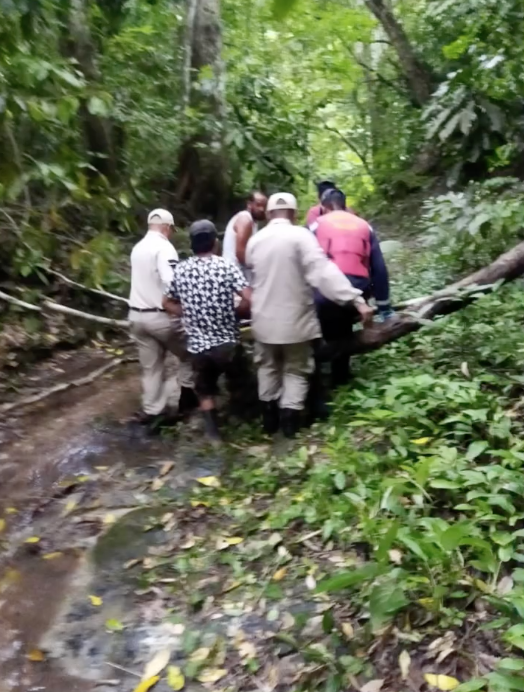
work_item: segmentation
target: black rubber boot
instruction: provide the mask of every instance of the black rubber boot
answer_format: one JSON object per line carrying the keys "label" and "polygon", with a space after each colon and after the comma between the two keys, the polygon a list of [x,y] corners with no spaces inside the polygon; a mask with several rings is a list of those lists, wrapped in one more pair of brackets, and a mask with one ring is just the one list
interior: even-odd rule
{"label": "black rubber boot", "polygon": [[349,356],[345,355],[341,355],[334,358],[331,362],[331,384],[333,389],[347,385],[349,382],[351,377],[351,373]]}
{"label": "black rubber boot", "polygon": [[280,413],[277,401],[272,401],[270,402],[261,402],[262,408],[262,424],[264,432],[269,435],[275,434],[278,430],[280,426]]}
{"label": "black rubber boot", "polygon": [[197,396],[193,389],[186,387],[182,387],[178,406],[178,414],[181,416],[187,415],[196,409],[199,405],[199,401]]}
{"label": "black rubber boot", "polygon": [[216,408],[210,410],[201,412],[202,418],[204,422],[204,426],[206,435],[209,441],[213,444],[218,444],[221,442],[221,438],[218,427],[218,417]]}
{"label": "black rubber boot", "polygon": [[295,437],[300,429],[301,415],[300,411],[292,409],[281,409],[280,414],[280,421],[282,432],[286,438],[291,439]]}

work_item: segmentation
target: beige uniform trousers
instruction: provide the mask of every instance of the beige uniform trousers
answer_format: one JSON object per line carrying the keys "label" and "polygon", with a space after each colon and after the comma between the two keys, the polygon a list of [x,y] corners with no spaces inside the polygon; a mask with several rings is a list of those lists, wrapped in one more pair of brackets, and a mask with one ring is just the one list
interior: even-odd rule
{"label": "beige uniform trousers", "polygon": [[165,361],[167,352],[173,353],[179,360],[178,380],[181,387],[193,388],[193,373],[186,346],[186,336],[180,320],[171,318],[165,313],[160,312],[152,313],[143,313],[131,312],[131,334],[138,347],[139,357],[142,373],[142,399],[143,411],[150,415],[157,415],[163,411],[169,399],[169,389],[167,385],[165,369]]}
{"label": "beige uniform trousers", "polygon": [[258,369],[258,389],[259,399],[264,402],[279,400],[280,408],[299,410],[304,408],[309,386],[309,377],[314,369],[314,361],[311,341],[301,343],[280,345],[266,344],[258,342],[255,345],[255,363]]}

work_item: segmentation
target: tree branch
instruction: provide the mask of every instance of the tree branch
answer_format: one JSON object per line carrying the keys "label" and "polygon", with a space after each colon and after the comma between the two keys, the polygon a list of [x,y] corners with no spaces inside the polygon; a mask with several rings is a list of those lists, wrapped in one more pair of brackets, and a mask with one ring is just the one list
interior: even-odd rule
{"label": "tree branch", "polygon": [[120,320],[94,315],[61,305],[48,299],[44,300],[42,307],[18,299],[0,290],[0,299],[27,310],[38,312],[52,311],[76,317],[101,324],[126,329],[130,326],[128,321]]}

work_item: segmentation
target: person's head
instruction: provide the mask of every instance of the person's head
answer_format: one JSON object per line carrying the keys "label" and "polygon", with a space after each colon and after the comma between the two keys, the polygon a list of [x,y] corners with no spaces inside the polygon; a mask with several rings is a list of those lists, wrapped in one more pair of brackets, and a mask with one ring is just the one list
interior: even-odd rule
{"label": "person's head", "polygon": [[326,191],[337,188],[334,182],[328,180],[319,181],[316,185],[318,195],[318,199],[320,202],[322,198]]}
{"label": "person's head", "polygon": [[216,246],[217,238],[217,233],[215,225],[210,220],[199,220],[190,225],[189,233],[191,248],[194,254],[197,255],[209,254],[213,252]]}
{"label": "person's head", "polygon": [[321,204],[323,208],[328,212],[332,211],[345,210],[346,208],[346,199],[345,194],[340,190],[336,188],[325,191],[321,199]]}
{"label": "person's head", "polygon": [[247,209],[251,214],[254,220],[259,221],[264,221],[266,214],[267,198],[265,194],[259,191],[253,191],[249,196],[247,200]]}
{"label": "person's head", "polygon": [[171,233],[175,230],[175,225],[173,216],[168,210],[158,208],[150,212],[148,216],[148,230],[154,230],[163,234],[164,236],[169,237]]}
{"label": "person's head", "polygon": [[298,205],[295,196],[289,193],[282,193],[284,192],[271,195],[267,204],[267,215],[268,219],[284,218],[294,223],[296,219]]}

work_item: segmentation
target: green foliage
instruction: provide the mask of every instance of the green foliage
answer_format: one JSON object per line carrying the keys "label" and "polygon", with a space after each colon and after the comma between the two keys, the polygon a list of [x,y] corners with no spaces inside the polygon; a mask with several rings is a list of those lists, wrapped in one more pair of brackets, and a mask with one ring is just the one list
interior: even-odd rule
{"label": "green foliage", "polygon": [[483,184],[471,184],[461,192],[451,192],[428,200],[424,203],[421,227],[430,245],[435,251],[434,256],[436,263],[444,263],[452,277],[487,265],[503,252],[508,250],[524,237],[524,188],[516,179],[494,178]]}

